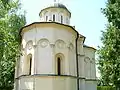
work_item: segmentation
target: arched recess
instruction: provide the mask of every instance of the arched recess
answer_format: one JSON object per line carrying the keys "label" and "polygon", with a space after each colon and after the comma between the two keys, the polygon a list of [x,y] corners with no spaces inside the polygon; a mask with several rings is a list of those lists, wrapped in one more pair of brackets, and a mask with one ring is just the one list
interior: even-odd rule
{"label": "arched recess", "polygon": [[84,62],[85,60],[85,74],[86,78],[90,78],[91,72],[90,62],[90,58],[89,57],[85,57]]}
{"label": "arched recess", "polygon": [[59,18],[59,22],[63,24],[64,22],[64,16],[65,16],[63,11],[61,11],[60,13],[59,11],[58,18]]}
{"label": "arched recess", "polygon": [[48,21],[49,16],[48,11],[45,11],[44,14],[44,19],[45,17],[44,21]]}
{"label": "arched recess", "polygon": [[66,24],[69,24],[69,18],[70,17],[66,16]]}
{"label": "arched recess", "polygon": [[58,75],[64,75],[65,73],[65,58],[63,54],[61,53],[59,53],[55,55],[55,73]]}
{"label": "arched recess", "polygon": [[54,13],[52,17],[54,19],[52,19],[55,23],[56,19],[56,15]]}
{"label": "arched recess", "polygon": [[61,23],[63,23],[63,16],[61,14],[60,19]]}
{"label": "arched recess", "polygon": [[66,44],[63,40],[58,39],[55,43],[55,47],[59,48],[60,49],[64,49]]}
{"label": "arched recess", "polygon": [[27,75],[31,75],[32,73],[31,69],[32,71],[32,54],[28,54],[27,57],[25,64],[24,62],[25,68],[24,69]]}

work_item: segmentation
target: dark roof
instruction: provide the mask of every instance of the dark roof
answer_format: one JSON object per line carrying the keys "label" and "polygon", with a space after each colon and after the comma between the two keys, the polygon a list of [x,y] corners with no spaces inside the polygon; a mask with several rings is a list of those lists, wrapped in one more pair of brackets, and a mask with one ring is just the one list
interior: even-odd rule
{"label": "dark roof", "polygon": [[95,48],[84,44],[83,47],[90,48],[96,50]]}
{"label": "dark roof", "polygon": [[67,10],[70,14],[71,17],[71,12],[68,10],[66,6],[60,3],[55,3],[53,4],[52,5],[45,8],[41,10],[39,14],[44,10],[50,8],[61,8]]}
{"label": "dark roof", "polygon": [[54,3],[54,6],[52,7],[61,8],[68,10],[66,6],[60,3]]}
{"label": "dark roof", "polygon": [[35,24],[55,24],[62,25],[68,27],[72,29],[78,34],[78,32],[79,31],[75,30],[75,28],[69,25],[64,24],[56,22],[34,22],[21,28],[19,34],[21,33],[23,29]]}

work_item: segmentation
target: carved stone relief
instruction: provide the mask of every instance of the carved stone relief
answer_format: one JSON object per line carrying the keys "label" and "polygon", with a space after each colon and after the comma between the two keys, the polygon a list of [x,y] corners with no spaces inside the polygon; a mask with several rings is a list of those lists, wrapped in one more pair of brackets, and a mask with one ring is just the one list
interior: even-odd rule
{"label": "carved stone relief", "polygon": [[57,40],[55,46],[61,49],[65,48],[65,42],[62,40]]}
{"label": "carved stone relief", "polygon": [[27,45],[27,49],[31,50],[33,47],[33,42],[32,41],[28,41]]}
{"label": "carved stone relief", "polygon": [[89,57],[85,57],[84,61],[87,63],[91,62],[90,61],[90,58]]}
{"label": "carved stone relief", "polygon": [[50,42],[46,39],[42,39],[38,42],[38,46],[39,45],[43,48],[47,47],[49,43]]}
{"label": "carved stone relief", "polygon": [[72,50],[74,49],[74,47],[72,43],[69,44],[69,49]]}

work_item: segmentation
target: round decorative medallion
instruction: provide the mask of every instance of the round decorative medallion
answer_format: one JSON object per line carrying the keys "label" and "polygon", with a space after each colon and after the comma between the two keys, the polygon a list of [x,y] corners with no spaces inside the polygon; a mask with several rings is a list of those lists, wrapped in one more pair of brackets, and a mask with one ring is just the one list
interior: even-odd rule
{"label": "round decorative medallion", "polygon": [[84,61],[87,63],[91,62],[90,61],[90,58],[89,57],[85,57]]}
{"label": "round decorative medallion", "polygon": [[27,43],[27,47],[30,51],[32,49],[33,45],[33,43],[31,41]]}
{"label": "round decorative medallion", "polygon": [[48,45],[48,40],[44,39],[43,39],[39,41],[39,45],[43,48],[47,47]]}
{"label": "round decorative medallion", "polygon": [[58,48],[62,49],[66,46],[65,45],[64,41],[60,40],[58,42],[57,40],[57,44],[56,42]]}

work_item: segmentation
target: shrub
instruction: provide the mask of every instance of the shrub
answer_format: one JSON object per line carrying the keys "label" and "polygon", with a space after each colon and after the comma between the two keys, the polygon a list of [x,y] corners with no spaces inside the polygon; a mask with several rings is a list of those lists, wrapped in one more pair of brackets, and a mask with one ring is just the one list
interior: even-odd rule
{"label": "shrub", "polygon": [[114,87],[110,86],[97,86],[97,90],[116,90]]}

